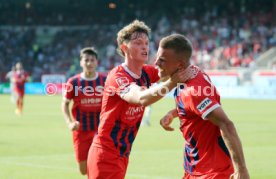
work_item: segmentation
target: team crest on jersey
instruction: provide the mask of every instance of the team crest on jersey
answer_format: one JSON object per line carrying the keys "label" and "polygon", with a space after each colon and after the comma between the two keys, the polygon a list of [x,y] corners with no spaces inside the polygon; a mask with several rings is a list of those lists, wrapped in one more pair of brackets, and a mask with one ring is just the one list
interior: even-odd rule
{"label": "team crest on jersey", "polygon": [[209,98],[205,98],[197,107],[197,109],[201,112],[205,110],[212,102]]}
{"label": "team crest on jersey", "polygon": [[116,79],[116,83],[117,83],[119,87],[124,87],[128,85],[129,85],[130,82],[129,81],[127,77],[120,77]]}

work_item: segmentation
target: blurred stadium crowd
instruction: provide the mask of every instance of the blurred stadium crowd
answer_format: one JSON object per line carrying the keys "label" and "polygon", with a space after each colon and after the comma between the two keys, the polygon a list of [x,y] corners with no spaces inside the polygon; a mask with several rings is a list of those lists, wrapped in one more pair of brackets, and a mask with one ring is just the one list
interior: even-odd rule
{"label": "blurred stadium crowd", "polygon": [[153,61],[160,40],[163,36],[173,33],[185,34],[192,41],[194,49],[193,63],[205,69],[229,69],[235,67],[243,67],[247,68],[254,67],[256,60],[261,53],[276,45],[276,2],[272,0],[256,1],[237,0],[224,2],[214,0],[210,1],[162,1],[158,3],[152,0],[130,3],[130,1],[124,1],[116,3],[107,3],[107,1],[84,1],[62,0],[57,2],[51,1],[38,1],[36,4],[21,0],[11,0],[7,2],[0,2],[0,27],[0,81],[4,81],[5,74],[10,70],[12,65],[18,61],[23,62],[25,69],[31,73],[33,81],[40,81],[42,74],[62,73],[69,76],[79,71],[79,52],[82,47],[93,46],[98,50],[100,62],[99,71],[107,71],[121,62],[121,58],[116,52],[116,34],[121,27],[136,18],[145,21],[152,29],[150,48],[150,60]]}

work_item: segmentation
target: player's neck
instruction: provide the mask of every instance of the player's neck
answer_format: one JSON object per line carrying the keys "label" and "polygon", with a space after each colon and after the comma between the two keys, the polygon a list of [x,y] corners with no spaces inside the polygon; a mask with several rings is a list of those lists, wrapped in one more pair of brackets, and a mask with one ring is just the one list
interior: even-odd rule
{"label": "player's neck", "polygon": [[96,72],[94,71],[92,72],[83,72],[83,74],[85,78],[89,78],[90,79],[95,77],[96,76]]}
{"label": "player's neck", "polygon": [[129,71],[130,69],[130,71],[138,76],[141,76],[142,70],[142,68],[144,64],[145,63],[133,61],[130,63],[127,59],[124,63],[124,66],[128,68]]}

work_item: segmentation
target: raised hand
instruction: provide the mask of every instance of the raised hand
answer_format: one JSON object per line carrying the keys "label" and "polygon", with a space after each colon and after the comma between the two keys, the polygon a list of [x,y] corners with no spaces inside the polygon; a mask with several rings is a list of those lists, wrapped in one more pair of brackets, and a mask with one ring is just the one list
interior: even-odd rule
{"label": "raised hand", "polygon": [[160,124],[165,130],[170,131],[174,131],[174,127],[173,129],[170,125],[174,118],[175,117],[171,114],[170,113],[166,114],[160,121]]}
{"label": "raised hand", "polygon": [[190,79],[192,76],[193,78],[194,72],[193,70],[190,65],[189,68],[188,66],[185,70],[184,68],[178,69],[172,74],[171,75],[170,79],[175,83],[183,83]]}

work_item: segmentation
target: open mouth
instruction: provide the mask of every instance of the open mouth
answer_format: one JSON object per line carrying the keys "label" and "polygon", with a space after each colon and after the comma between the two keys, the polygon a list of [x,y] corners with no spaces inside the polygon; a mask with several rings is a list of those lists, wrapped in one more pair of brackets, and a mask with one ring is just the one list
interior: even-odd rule
{"label": "open mouth", "polygon": [[93,67],[87,67],[88,70],[93,70]]}
{"label": "open mouth", "polygon": [[142,55],[143,56],[148,56],[148,53],[147,52],[143,52]]}

